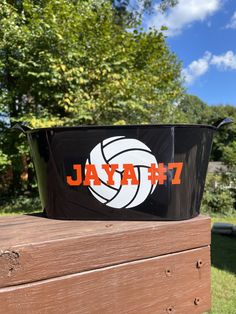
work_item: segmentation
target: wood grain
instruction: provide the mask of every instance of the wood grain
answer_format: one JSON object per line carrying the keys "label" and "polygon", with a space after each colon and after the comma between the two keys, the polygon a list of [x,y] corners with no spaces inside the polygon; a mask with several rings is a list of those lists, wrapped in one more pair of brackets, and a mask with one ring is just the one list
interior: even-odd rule
{"label": "wood grain", "polygon": [[[125,314],[130,313],[145,314],[164,313],[187,314],[202,313],[210,309],[210,251],[208,247],[142,260],[80,273],[18,286],[3,288],[0,289],[0,295],[1,313],[13,314],[17,313],[32,314],[74,313],[79,314]],[[197,269],[196,264],[200,258],[202,262],[202,266]]]}
{"label": "wood grain", "polygon": [[210,219],[204,216],[200,216],[190,220],[172,222],[142,221],[64,221],[24,215],[15,217],[0,217],[0,287],[4,287],[31,282],[61,276],[123,263],[182,251],[210,245]]}

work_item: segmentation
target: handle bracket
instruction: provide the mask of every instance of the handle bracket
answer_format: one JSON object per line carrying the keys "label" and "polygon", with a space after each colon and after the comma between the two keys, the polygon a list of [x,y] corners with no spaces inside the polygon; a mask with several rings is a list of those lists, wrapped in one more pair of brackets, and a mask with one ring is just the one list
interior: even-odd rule
{"label": "handle bracket", "polygon": [[226,118],[218,120],[215,124],[214,122],[214,126],[218,129],[223,126],[227,124],[233,123],[233,120],[231,118],[227,118],[226,116]]}
{"label": "handle bracket", "polygon": [[27,131],[32,130],[31,128],[23,124],[17,123],[10,129],[14,130],[18,130],[24,133],[25,135]]}

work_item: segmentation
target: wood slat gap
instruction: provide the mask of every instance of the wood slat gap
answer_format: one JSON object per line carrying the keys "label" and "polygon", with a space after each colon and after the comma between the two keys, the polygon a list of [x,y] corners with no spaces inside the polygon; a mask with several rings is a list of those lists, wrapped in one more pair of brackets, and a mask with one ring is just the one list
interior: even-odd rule
{"label": "wood slat gap", "polygon": [[148,260],[152,260],[158,258],[163,258],[167,257],[172,256],[175,254],[178,254],[188,252],[188,251],[193,252],[197,250],[206,248],[210,248],[210,245],[206,245],[198,247],[189,249],[188,249],[184,251],[177,251],[166,254],[162,254],[157,256],[148,256],[144,258],[130,260],[118,263],[108,264],[105,266],[100,266],[100,267],[84,269],[80,271],[76,272],[68,272],[67,275],[50,276],[46,279],[33,280],[25,282],[20,284],[12,285],[7,285],[3,287],[0,287],[0,293],[2,289],[11,288],[27,285],[34,283],[46,282],[49,280],[51,280],[59,278],[66,278],[72,276],[81,274],[88,273],[95,271],[110,269],[118,266],[127,265],[138,262],[142,262]]}
{"label": "wood slat gap", "polygon": [[[199,314],[209,310],[211,306],[210,287],[210,251],[209,247],[201,248],[154,258],[131,262],[104,268],[56,278],[44,280],[38,282],[0,289],[0,301],[2,313],[14,314],[18,313],[31,314],[40,314],[44,313],[53,314],[59,314],[63,313],[72,314],[122,314],[126,313],[143,314],[164,314],[170,306],[174,309],[174,313],[189,314]],[[195,263],[200,258],[204,263],[201,269],[197,269]],[[166,276],[166,267],[172,269],[172,276]],[[195,299],[199,299],[199,305],[195,304]]]}

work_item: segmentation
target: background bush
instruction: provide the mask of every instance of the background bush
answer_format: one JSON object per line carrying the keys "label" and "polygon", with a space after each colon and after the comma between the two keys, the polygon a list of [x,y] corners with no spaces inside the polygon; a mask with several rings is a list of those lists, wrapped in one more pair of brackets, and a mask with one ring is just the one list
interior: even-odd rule
{"label": "background bush", "polygon": [[235,207],[235,173],[231,172],[225,173],[219,173],[214,174],[210,173],[207,175],[205,188],[201,206],[202,212],[213,214],[232,215],[236,214]]}

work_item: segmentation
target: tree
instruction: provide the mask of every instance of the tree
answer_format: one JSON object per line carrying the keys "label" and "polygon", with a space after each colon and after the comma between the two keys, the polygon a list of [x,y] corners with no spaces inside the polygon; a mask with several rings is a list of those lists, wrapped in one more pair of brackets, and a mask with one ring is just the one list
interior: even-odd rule
{"label": "tree", "polygon": [[[178,117],[178,111],[173,104],[178,100],[182,93],[180,74],[181,66],[174,55],[169,51],[162,33],[154,30],[147,33],[131,32],[115,22],[115,13],[111,3],[107,1],[84,0],[72,1],[65,0],[37,1],[30,0],[18,1],[9,1],[3,0],[0,6],[0,81],[1,89],[0,93],[1,113],[5,116],[3,125],[4,131],[18,121],[26,122],[33,127],[41,127],[57,125],[96,124],[139,123],[176,121]],[[22,184],[22,180],[28,176],[27,170],[29,166],[26,147],[23,137],[16,142],[13,133],[8,132],[7,136],[1,137],[1,160],[3,167],[7,168],[9,162],[13,170],[13,185]]]}
{"label": "tree", "polygon": [[[236,181],[236,128],[235,123],[229,126],[220,128],[215,134],[212,147],[211,160],[218,161],[223,161],[228,167],[228,171],[223,173],[221,172],[214,174],[208,173],[202,203],[202,210],[209,212],[217,212],[231,214],[235,207],[235,201],[236,191],[235,187]],[[224,118],[227,117],[231,118],[236,122],[236,108],[232,106],[209,106],[197,97],[193,95],[186,94],[183,98],[178,107],[184,113],[187,120],[191,123],[213,125]]]}
{"label": "tree", "polygon": [[136,27],[141,25],[143,17],[145,13],[151,13],[154,5],[158,7],[161,12],[164,12],[170,8],[175,6],[178,2],[178,0],[161,0],[157,1],[151,0],[111,0],[112,5],[115,10],[115,19],[116,23],[123,26],[128,28]]}
{"label": "tree", "polygon": [[[236,146],[236,124],[233,123],[229,126],[220,128],[216,135],[214,139],[214,144],[212,150],[212,156],[213,160],[220,160],[224,162],[229,166],[235,166]],[[226,105],[221,105],[217,106],[209,106],[210,112],[208,118],[208,123],[213,124],[222,119],[226,117],[231,118],[235,123],[236,119],[236,109],[234,106]]]}
{"label": "tree", "polygon": [[210,109],[208,105],[195,95],[185,94],[182,99],[178,107],[185,115],[189,123],[196,124],[203,124],[208,122],[209,118]]}
{"label": "tree", "polygon": [[[187,94],[183,96],[183,97],[178,106],[179,110],[184,113],[181,122],[186,122],[196,124],[201,124],[214,125],[218,121],[226,117],[232,118],[233,121],[236,121],[236,109],[234,106],[226,105],[210,106],[205,103],[199,98],[196,96]],[[222,161],[230,167],[235,166],[236,162],[236,126],[234,122],[233,124],[227,127],[223,127],[219,129],[214,138],[214,144],[212,150],[211,159],[215,161]]]}

